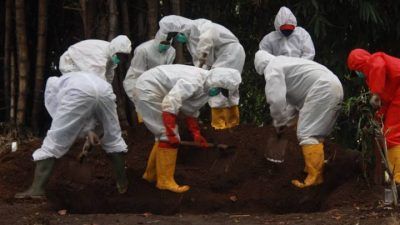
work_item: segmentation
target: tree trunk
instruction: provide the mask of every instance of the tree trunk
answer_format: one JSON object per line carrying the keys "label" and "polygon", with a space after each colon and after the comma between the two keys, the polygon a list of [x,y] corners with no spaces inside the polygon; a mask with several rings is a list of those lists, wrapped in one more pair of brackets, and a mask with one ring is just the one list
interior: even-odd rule
{"label": "tree trunk", "polygon": [[[130,22],[128,6],[128,1],[126,0],[120,0],[121,11],[122,21],[122,25],[123,33],[129,37],[132,42],[133,42],[133,35],[131,35],[130,30]],[[132,121],[134,117],[135,119],[136,114],[134,110],[133,109],[133,104],[128,98],[124,93],[123,96],[125,100],[125,101],[127,121],[132,123],[129,124],[134,124]],[[129,68],[130,62],[131,61],[127,61],[126,63],[126,67],[125,68]],[[125,76],[121,76],[121,81],[123,81]],[[122,73],[126,74],[126,70],[124,69]],[[120,84],[122,89],[123,87],[124,86]]]}
{"label": "tree trunk", "polygon": [[[175,45],[176,51],[176,57],[175,62],[177,63],[184,64],[185,62],[183,54],[183,48],[182,44],[177,44]],[[172,9],[172,13],[175,15],[181,15],[181,1],[179,0],[171,0]]]}
{"label": "tree trunk", "polygon": [[129,37],[130,37],[131,40],[130,29],[130,24],[129,13],[128,4],[127,0],[121,0],[121,7],[122,25],[123,33]]}
{"label": "tree trunk", "polygon": [[83,27],[85,38],[89,38],[89,28],[88,23],[87,6],[87,0],[80,0],[81,11],[81,15]]}
{"label": "tree trunk", "polygon": [[16,85],[16,73],[15,56],[14,51],[10,51],[10,120],[12,124],[15,124],[16,122],[16,104],[17,100]]}
{"label": "tree trunk", "polygon": [[118,11],[117,7],[116,0],[108,0],[109,14],[109,27],[108,40],[110,41],[117,35],[118,29]]}
{"label": "tree trunk", "polygon": [[81,12],[81,16],[83,25],[84,33],[86,39],[94,38],[93,36],[95,28],[96,4],[96,0],[80,0]]}
{"label": "tree trunk", "polygon": [[148,10],[147,14],[148,20],[148,37],[149,39],[153,39],[154,38],[157,31],[158,19],[158,8],[159,1],[157,0],[147,0],[147,4]]}
{"label": "tree trunk", "polygon": [[[126,104],[125,97],[123,91],[121,76],[122,73],[125,72],[122,64],[120,64],[118,69],[115,70],[115,76],[113,82],[112,81],[114,91],[117,97],[117,110],[120,123],[122,128],[129,126],[127,119],[126,110]],[[108,40],[110,41],[117,35],[118,31],[118,12],[116,0],[108,0],[108,7],[109,27]]]}
{"label": "tree trunk", "polygon": [[47,20],[47,0],[39,0],[38,17],[37,45],[36,68],[35,78],[34,99],[32,117],[33,127],[36,132],[39,127],[38,123],[41,112],[42,107],[43,79],[44,71],[45,73],[46,54]]}
{"label": "tree trunk", "polygon": [[3,68],[4,96],[4,103],[5,101],[4,108],[4,112],[1,113],[6,116],[4,118],[6,122],[9,118],[9,113],[10,101],[10,53],[12,26],[12,0],[6,0],[5,5],[5,23],[4,36],[5,34],[4,41],[4,55]]}
{"label": "tree trunk", "polygon": [[96,34],[95,38],[103,40],[107,40],[109,35],[109,24],[110,26],[109,17],[109,10],[110,12],[109,5],[109,0],[97,0],[96,3],[96,15],[95,19],[96,27]]}
{"label": "tree trunk", "polygon": [[145,0],[139,0],[138,5],[137,3],[138,10],[135,22],[136,26],[136,37],[137,37],[135,41],[141,42],[146,39],[147,39],[146,30],[147,23],[145,17],[146,19],[146,10],[145,12],[146,5],[144,1]]}
{"label": "tree trunk", "polygon": [[27,43],[25,13],[25,4],[24,0],[15,0],[15,8],[16,38],[17,42],[18,62],[19,84],[19,89],[17,109],[17,125],[24,125],[26,103],[27,87],[27,79],[29,68],[28,47]]}

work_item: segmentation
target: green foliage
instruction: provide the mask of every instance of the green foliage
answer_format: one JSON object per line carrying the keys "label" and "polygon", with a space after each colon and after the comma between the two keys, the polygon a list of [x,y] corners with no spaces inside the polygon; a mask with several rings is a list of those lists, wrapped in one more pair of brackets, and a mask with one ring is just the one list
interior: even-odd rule
{"label": "green foliage", "polygon": [[342,105],[342,111],[338,119],[338,122],[334,134],[336,141],[350,148],[355,149],[361,152],[363,168],[363,174],[366,179],[368,176],[368,170],[374,166],[376,162],[374,147],[376,143],[374,138],[383,136],[381,131],[382,125],[381,121],[376,120],[375,112],[369,104],[370,94],[365,88],[362,88],[361,94],[347,98]]}

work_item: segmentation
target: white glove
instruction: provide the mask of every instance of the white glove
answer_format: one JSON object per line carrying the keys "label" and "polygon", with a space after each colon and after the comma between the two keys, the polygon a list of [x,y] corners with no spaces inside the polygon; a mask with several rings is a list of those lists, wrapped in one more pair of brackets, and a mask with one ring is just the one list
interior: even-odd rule
{"label": "white glove", "polygon": [[204,64],[205,65],[207,61],[207,58],[208,54],[206,53],[202,53],[200,57],[199,58],[199,67],[202,68]]}
{"label": "white glove", "polygon": [[89,142],[91,146],[97,146],[101,144],[101,142],[99,138],[96,133],[92,132],[94,131],[89,131],[87,135],[87,139]]}
{"label": "white glove", "polygon": [[372,95],[369,101],[370,105],[375,109],[377,109],[381,107],[381,101],[380,97],[376,94],[372,94]]}

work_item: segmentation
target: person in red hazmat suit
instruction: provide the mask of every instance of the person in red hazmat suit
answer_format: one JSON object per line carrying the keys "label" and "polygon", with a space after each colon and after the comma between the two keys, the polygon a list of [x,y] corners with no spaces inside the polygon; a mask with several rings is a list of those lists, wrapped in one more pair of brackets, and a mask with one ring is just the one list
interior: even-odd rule
{"label": "person in red hazmat suit", "polygon": [[363,49],[354,49],[349,54],[347,63],[350,70],[354,70],[359,77],[365,78],[366,83],[368,86],[371,93],[370,104],[377,110],[377,118],[383,120],[384,135],[385,137],[388,149],[388,159],[390,168],[394,175],[395,182],[400,185],[400,88],[400,59],[381,52],[377,52],[372,54]]}

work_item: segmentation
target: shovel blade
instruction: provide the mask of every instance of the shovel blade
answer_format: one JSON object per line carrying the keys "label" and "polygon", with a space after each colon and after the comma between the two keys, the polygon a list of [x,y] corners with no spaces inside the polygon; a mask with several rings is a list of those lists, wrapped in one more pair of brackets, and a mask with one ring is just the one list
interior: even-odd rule
{"label": "shovel blade", "polygon": [[278,137],[274,135],[268,138],[268,140],[264,155],[267,160],[274,163],[283,163],[284,161],[288,140],[285,138]]}

